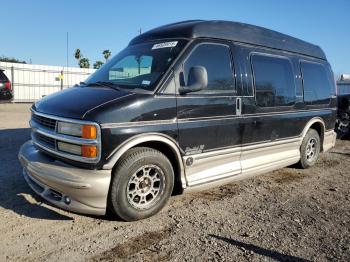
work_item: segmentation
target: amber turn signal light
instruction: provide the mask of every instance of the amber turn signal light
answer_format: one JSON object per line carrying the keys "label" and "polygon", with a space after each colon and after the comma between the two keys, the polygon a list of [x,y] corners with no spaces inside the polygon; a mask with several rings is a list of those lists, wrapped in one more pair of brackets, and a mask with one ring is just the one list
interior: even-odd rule
{"label": "amber turn signal light", "polygon": [[89,139],[96,139],[97,134],[96,129],[96,127],[92,125],[83,125],[82,130],[82,138]]}
{"label": "amber turn signal light", "polygon": [[97,156],[97,148],[96,146],[86,145],[82,145],[81,150],[81,154],[83,157],[92,158],[96,158]]}

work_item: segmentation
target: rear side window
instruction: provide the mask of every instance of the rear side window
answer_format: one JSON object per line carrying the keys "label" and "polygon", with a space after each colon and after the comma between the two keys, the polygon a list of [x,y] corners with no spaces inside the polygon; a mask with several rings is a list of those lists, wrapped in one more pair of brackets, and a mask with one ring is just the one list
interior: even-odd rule
{"label": "rear side window", "polygon": [[8,79],[2,70],[1,72],[0,70],[0,81],[4,82],[8,81]]}
{"label": "rear side window", "polygon": [[340,83],[342,84],[338,83],[338,95],[350,95],[350,82],[348,84]]}
{"label": "rear side window", "polygon": [[330,98],[332,91],[332,82],[331,84],[326,68],[322,64],[307,62],[302,62],[300,63],[303,80],[304,96],[304,100],[306,104],[327,104],[330,102]]}
{"label": "rear side window", "polygon": [[256,102],[259,107],[273,107],[294,105],[295,101],[295,87],[292,66],[288,59],[284,58],[254,54],[251,58],[255,84],[256,94]]}
{"label": "rear side window", "polygon": [[213,44],[201,44],[196,47],[184,64],[184,76],[185,82],[187,85],[188,75],[191,67],[196,66],[202,66],[206,68],[208,76],[208,88],[195,93],[204,93],[208,94],[215,93],[233,93],[235,85],[231,63],[230,50],[228,46],[219,44]]}

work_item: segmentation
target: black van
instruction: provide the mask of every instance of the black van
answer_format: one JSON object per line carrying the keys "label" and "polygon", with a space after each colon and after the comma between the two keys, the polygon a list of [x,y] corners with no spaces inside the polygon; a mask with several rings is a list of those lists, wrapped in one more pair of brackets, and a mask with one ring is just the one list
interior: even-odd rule
{"label": "black van", "polygon": [[172,193],[202,189],[299,163],[302,168],[307,168],[315,164],[320,152],[325,152],[334,146],[336,136],[334,130],[337,106],[333,73],[324,53],[319,47],[292,37],[260,27],[235,22],[194,20],[176,23],[157,28],[135,37],[128,46],[80,85],[45,97],[33,105],[30,123],[32,130],[32,140],[23,145],[19,153],[24,176],[33,190],[52,203],[67,210],[91,214],[105,214],[107,208],[124,220],[130,221],[148,217],[158,212],[166,203]]}
{"label": "black van", "polygon": [[338,98],[338,110],[337,114],[336,127],[335,129],[339,138],[344,138],[349,136],[350,134],[350,79],[345,79],[343,78],[337,82],[337,86],[338,90],[337,94]]}

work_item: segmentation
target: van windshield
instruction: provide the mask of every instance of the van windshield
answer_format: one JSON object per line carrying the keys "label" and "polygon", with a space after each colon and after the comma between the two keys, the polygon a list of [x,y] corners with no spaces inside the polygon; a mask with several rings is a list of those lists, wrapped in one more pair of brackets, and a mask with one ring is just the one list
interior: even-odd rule
{"label": "van windshield", "polygon": [[164,41],[151,42],[129,46],[114,57],[88,78],[85,84],[93,86],[95,82],[100,85],[103,83],[108,86],[114,86],[118,88],[134,90],[140,89],[148,91],[153,91],[162,76],[187,43],[185,40],[162,40]]}

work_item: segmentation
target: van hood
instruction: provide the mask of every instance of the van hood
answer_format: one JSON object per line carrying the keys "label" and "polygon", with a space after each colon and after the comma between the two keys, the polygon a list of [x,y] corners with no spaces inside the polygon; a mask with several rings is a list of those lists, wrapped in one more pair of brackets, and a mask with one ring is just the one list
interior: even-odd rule
{"label": "van hood", "polygon": [[33,105],[33,109],[38,112],[57,116],[78,119],[84,119],[85,115],[90,112],[102,105],[104,105],[112,101],[120,99],[124,97],[133,95],[134,94],[129,92],[123,91],[119,91],[111,88],[105,87],[87,87],[85,86],[81,87],[80,86],[66,89],[62,91],[46,96],[42,99],[37,102]]}

